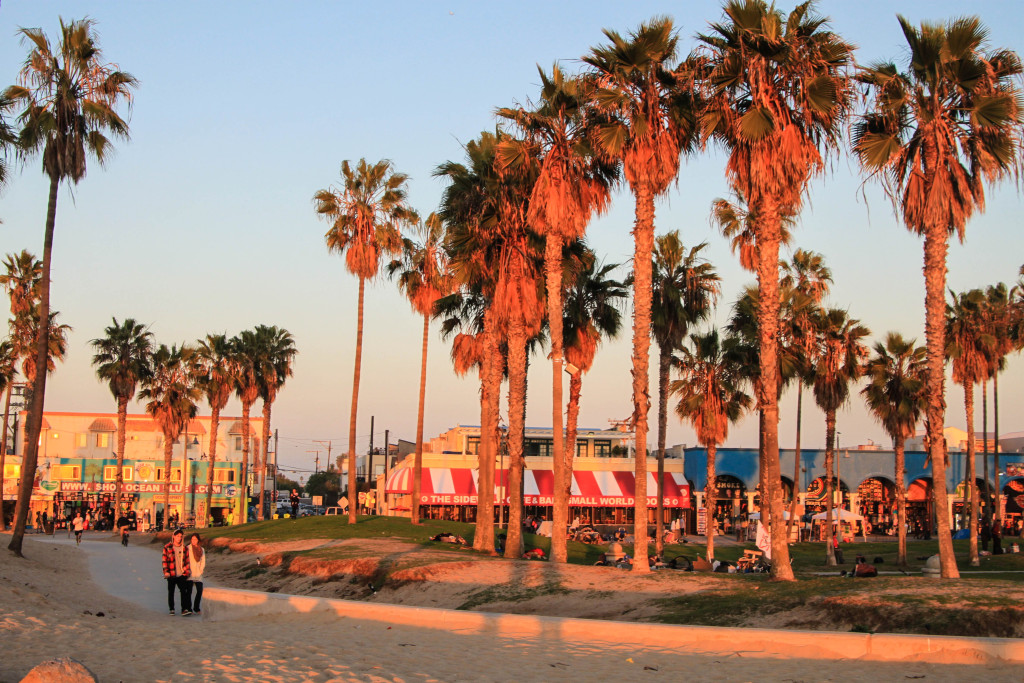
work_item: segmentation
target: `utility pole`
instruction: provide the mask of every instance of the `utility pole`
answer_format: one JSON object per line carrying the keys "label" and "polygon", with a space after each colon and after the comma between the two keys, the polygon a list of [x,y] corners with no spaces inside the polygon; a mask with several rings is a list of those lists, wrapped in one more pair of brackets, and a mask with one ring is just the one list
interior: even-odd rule
{"label": "utility pole", "polygon": [[320,450],[307,450],[306,453],[315,453],[315,465],[314,474],[318,473],[319,456]]}
{"label": "utility pole", "polygon": [[[325,445],[327,449],[327,459],[326,457],[327,468],[329,471],[330,466],[333,461],[331,460],[332,440],[314,440],[313,442],[318,444]],[[311,450],[306,452],[312,452]]]}
{"label": "utility pole", "polygon": [[387,492],[386,488],[389,474],[390,457],[389,448],[389,430],[385,430],[384,453],[385,464],[384,483],[380,498],[377,502],[378,510],[378,515],[384,508],[384,503],[386,499]]}
{"label": "utility pole", "polygon": [[274,472],[274,485],[272,503],[274,508],[276,509],[277,497],[277,483],[278,461],[278,431],[275,427],[274,434],[274,462],[273,466]]}
{"label": "utility pole", "polygon": [[374,426],[375,416],[371,416],[371,423],[368,456],[365,474],[367,483],[371,482],[372,478],[373,449],[374,437]]}

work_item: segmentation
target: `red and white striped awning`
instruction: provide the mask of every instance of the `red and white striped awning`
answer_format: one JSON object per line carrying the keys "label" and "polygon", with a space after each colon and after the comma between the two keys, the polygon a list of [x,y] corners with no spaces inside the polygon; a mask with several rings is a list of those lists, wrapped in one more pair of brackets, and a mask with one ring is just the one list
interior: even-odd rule
{"label": "red and white striped awning", "polygon": [[[570,505],[590,507],[625,507],[634,505],[634,473],[621,471],[574,471]],[[475,505],[477,501],[477,470],[468,468],[422,468],[420,503],[430,505]],[[554,501],[554,479],[552,470],[529,469],[524,471],[524,504],[529,505],[552,505]],[[689,508],[689,485],[681,473],[664,473],[664,506],[671,508]],[[390,494],[407,494],[412,492],[412,467],[405,467],[394,470],[387,480],[386,492]],[[508,470],[495,472],[495,504],[510,502],[506,490]],[[657,507],[656,478],[654,473],[647,473],[648,507]]]}

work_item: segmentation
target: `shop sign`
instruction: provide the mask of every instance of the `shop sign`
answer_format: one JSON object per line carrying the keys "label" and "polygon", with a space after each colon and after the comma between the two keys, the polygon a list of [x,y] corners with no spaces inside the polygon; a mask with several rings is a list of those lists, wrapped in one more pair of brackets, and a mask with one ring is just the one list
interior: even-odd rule
{"label": "shop sign", "polygon": [[[115,482],[77,482],[65,481],[60,483],[60,492],[111,493],[115,491]],[[123,482],[122,491],[129,494],[136,493],[164,493],[164,483],[151,483]],[[183,487],[180,483],[171,483],[170,492],[179,494],[185,492],[200,494],[205,494],[210,487],[205,484],[197,484]],[[215,494],[220,494],[223,488],[222,484],[214,484],[211,491]]]}
{"label": "shop sign", "polygon": [[[629,507],[635,505],[635,498],[631,496],[570,496],[569,505],[584,507]],[[477,505],[478,497],[474,494],[427,494],[421,496],[421,504],[432,505]],[[523,495],[523,505],[549,506],[554,504],[554,497],[547,495]],[[685,497],[665,497],[663,504],[665,508],[689,508],[689,499]],[[508,505],[511,501],[509,497],[501,498],[496,495],[496,504]],[[657,497],[647,497],[648,507],[657,508]]]}

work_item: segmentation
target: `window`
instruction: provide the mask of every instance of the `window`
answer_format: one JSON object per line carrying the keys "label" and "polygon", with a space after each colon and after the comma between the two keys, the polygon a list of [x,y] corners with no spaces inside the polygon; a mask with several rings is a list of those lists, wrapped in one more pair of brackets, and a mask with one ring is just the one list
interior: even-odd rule
{"label": "window", "polygon": [[70,480],[77,481],[81,479],[81,466],[75,465],[57,465],[52,468],[56,479],[65,481]]}
{"label": "window", "polygon": [[[180,482],[182,475],[182,471],[180,467],[171,470],[171,482]],[[164,481],[164,467],[156,467],[156,481]]]}
{"label": "window", "polygon": [[236,436],[234,440],[234,449],[237,451],[241,451],[243,448],[242,436]]}
{"label": "window", "polygon": [[610,440],[595,440],[594,445],[595,451],[594,455],[597,457],[609,457],[612,455],[611,442]]}
{"label": "window", "polygon": [[4,475],[5,479],[16,479],[20,477],[20,464],[4,464]]}
{"label": "window", "polygon": [[76,434],[76,448],[83,448],[87,447],[88,443],[88,435],[84,433]]}
{"label": "window", "polygon": [[583,440],[577,440],[576,447],[576,457],[587,457],[587,441]]}
{"label": "window", "polygon": [[534,456],[549,457],[552,455],[553,441],[545,439],[531,439],[527,438],[524,444],[524,456]]}
{"label": "window", "polygon": [[97,448],[105,448],[109,447],[110,434],[106,432],[101,432],[96,434],[95,444]]}
{"label": "window", "polygon": [[234,484],[236,473],[234,469],[224,468],[214,468],[214,483],[225,483]]}
{"label": "window", "polygon": [[474,455],[479,455],[480,441],[480,437],[467,437],[467,446],[466,450],[467,454]]}
{"label": "window", "polygon": [[[104,468],[103,481],[116,481],[117,467],[115,466],[105,466]],[[133,478],[133,466],[124,466],[122,469],[123,481],[131,481]]]}

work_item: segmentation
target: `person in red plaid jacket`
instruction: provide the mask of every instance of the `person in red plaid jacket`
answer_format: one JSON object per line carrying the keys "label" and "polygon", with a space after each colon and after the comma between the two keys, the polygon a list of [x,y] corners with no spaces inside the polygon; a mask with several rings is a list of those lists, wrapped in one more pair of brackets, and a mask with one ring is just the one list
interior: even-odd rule
{"label": "person in red plaid jacket", "polygon": [[169,613],[175,616],[174,597],[175,589],[179,590],[182,615],[187,616],[191,615],[191,588],[189,584],[190,566],[186,547],[183,542],[183,533],[182,529],[176,529],[173,533],[171,542],[163,547],[162,559],[163,573],[167,581]]}

